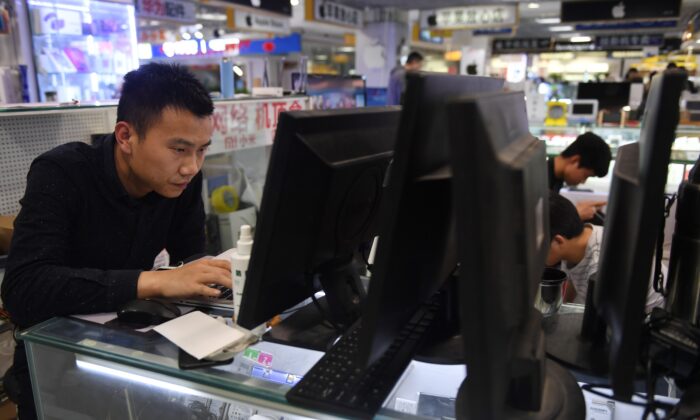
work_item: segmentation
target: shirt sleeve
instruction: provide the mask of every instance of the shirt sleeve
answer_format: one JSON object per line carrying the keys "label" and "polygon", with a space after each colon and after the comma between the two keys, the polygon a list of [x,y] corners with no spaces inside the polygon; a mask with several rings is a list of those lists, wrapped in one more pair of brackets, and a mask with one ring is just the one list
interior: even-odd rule
{"label": "shirt sleeve", "polygon": [[205,252],[205,228],[204,230],[205,216],[202,195],[203,176],[201,172],[193,178],[191,185],[180,198],[177,205],[175,215],[168,236],[166,248],[170,256],[171,264],[175,264],[188,258]]}
{"label": "shirt sleeve", "polygon": [[80,220],[80,190],[59,165],[49,160],[39,158],[32,165],[28,174],[26,191],[21,203],[22,207],[15,222],[13,237],[7,262],[6,274],[2,283],[2,299],[15,324],[24,328],[58,315],[80,314],[113,311],[122,304],[136,297],[140,270],[105,270],[70,266],[72,229]]}

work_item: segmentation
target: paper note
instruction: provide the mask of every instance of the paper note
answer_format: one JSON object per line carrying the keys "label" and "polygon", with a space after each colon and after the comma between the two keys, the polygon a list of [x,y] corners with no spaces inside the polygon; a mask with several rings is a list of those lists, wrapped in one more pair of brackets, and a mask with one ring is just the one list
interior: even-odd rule
{"label": "paper note", "polygon": [[153,329],[175,344],[189,354],[198,359],[201,359],[218,352],[245,337],[244,333],[236,329],[230,327],[199,311],[193,311],[193,312],[162,324]]}

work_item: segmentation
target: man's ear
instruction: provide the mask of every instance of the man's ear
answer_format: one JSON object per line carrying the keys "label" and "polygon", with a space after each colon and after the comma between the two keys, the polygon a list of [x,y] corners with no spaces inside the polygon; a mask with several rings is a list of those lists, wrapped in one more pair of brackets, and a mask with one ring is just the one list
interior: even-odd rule
{"label": "man's ear", "polygon": [[118,147],[123,153],[128,154],[132,154],[132,142],[137,141],[136,137],[135,132],[128,122],[123,121],[119,121],[115,126],[115,139]]}
{"label": "man's ear", "polygon": [[555,243],[559,246],[560,246],[564,245],[567,240],[563,235],[557,234],[552,238],[552,244],[556,244]]}
{"label": "man's ear", "polygon": [[569,157],[569,163],[573,165],[578,168],[580,165],[581,156],[579,154],[575,154],[575,155]]}

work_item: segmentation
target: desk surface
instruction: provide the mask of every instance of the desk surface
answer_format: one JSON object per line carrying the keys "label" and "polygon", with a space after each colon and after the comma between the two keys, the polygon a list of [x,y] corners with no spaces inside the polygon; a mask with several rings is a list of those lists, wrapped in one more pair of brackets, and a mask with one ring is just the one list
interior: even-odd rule
{"label": "desk surface", "polygon": [[[177,365],[177,347],[155,332],[140,333],[112,328],[78,319],[57,317],[22,332],[20,337],[31,345],[37,344],[75,354],[77,360],[97,362],[128,371],[130,368],[178,379],[180,383],[190,384],[194,387],[201,386],[265,401],[273,405],[286,405],[285,394],[299,377],[304,375],[322,356],[321,352],[297,348],[266,342],[257,343],[235,357],[234,362],[229,365],[191,370],[180,370]],[[450,398],[454,398],[461,383],[466,376],[465,365],[434,365],[413,361],[409,366],[388,397],[377,417],[405,417],[396,408],[415,412],[415,404],[420,393]],[[318,417],[318,413],[290,407],[297,414]],[[562,312],[580,311],[582,307],[575,305],[563,305]]]}

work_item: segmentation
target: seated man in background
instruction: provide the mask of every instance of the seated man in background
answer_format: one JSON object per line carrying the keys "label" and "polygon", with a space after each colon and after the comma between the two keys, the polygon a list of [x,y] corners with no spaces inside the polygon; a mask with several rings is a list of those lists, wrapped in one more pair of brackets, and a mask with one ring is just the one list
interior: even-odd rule
{"label": "seated man in background", "polygon": [[[584,183],[590,176],[603,177],[607,175],[612,156],[608,144],[601,138],[591,132],[587,132],[578,136],[576,140],[557,156],[548,159],[549,187],[551,191],[558,193],[565,183],[569,186],[575,186]],[[597,211],[606,204],[606,202],[596,201],[581,201],[576,206],[580,219],[586,221],[592,219]]]}
{"label": "seated man in background", "polygon": [[[26,189],[16,221],[2,288],[2,299],[15,325],[23,329],[55,316],[116,311],[123,304],[135,298],[166,297],[218,296],[221,292],[208,286],[214,284],[231,287],[230,263],[222,260],[200,260],[169,271],[151,271],[157,265],[168,265],[168,259],[177,262],[205,251],[205,242],[201,168],[213,131],[213,104],[205,88],[182,66],[151,63],[125,75],[114,132],[92,146],[77,142],[58,146],[35,159],[29,170]],[[12,369],[5,378],[18,392],[15,396],[21,420],[36,417],[24,345],[18,341]]]}
{"label": "seated man in background", "polygon": [[[550,192],[549,204],[550,214],[550,249],[546,263],[549,267],[561,264],[561,268],[566,272],[568,277],[566,289],[565,301],[584,304],[588,287],[588,279],[598,271],[598,264],[604,231],[603,227],[582,223],[572,202],[557,193]],[[662,295],[656,292],[650,279],[648,288],[646,309],[649,313],[652,308],[663,305],[664,301]],[[666,274],[667,268],[663,266],[662,271]]]}

